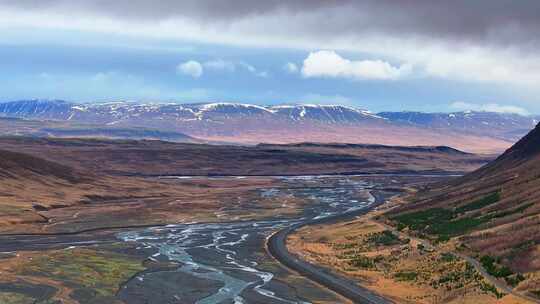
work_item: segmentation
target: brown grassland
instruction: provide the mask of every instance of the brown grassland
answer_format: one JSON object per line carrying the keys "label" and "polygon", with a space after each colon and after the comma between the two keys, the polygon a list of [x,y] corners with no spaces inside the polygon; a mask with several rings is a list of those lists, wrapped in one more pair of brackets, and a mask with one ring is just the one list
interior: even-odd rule
{"label": "brown grassland", "polygon": [[510,294],[505,294],[493,286],[469,263],[453,253],[451,244],[444,244],[433,246],[423,240],[399,232],[377,220],[389,205],[386,205],[368,214],[348,222],[305,227],[289,237],[288,247],[290,251],[311,262],[337,271],[355,280],[360,284],[398,303],[533,303]]}

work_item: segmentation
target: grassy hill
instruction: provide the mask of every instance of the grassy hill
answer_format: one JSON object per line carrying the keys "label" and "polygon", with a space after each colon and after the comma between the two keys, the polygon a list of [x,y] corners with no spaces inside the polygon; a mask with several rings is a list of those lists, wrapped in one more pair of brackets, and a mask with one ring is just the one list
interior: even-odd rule
{"label": "grassy hill", "polygon": [[438,242],[448,242],[469,255],[477,257],[490,273],[520,290],[540,294],[540,126],[537,127],[494,161],[479,169],[460,178],[422,190],[408,198],[408,202],[390,211],[386,216],[398,228]]}

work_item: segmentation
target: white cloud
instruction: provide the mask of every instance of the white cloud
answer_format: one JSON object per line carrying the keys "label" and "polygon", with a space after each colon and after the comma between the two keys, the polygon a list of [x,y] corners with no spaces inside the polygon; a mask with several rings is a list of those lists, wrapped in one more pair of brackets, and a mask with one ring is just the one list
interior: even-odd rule
{"label": "white cloud", "polygon": [[523,108],[517,106],[511,105],[500,105],[495,103],[477,104],[469,103],[460,101],[456,101],[449,106],[454,109],[462,111],[468,110],[473,111],[481,111],[503,113],[510,113],[523,115],[527,115],[529,114],[527,110]]}
{"label": "white cloud", "polygon": [[216,70],[223,70],[231,72],[235,71],[237,65],[233,62],[227,61],[221,59],[218,59],[214,60],[208,61],[203,64],[205,68]]}
{"label": "white cloud", "polygon": [[295,63],[289,62],[285,64],[283,68],[286,72],[293,74],[297,73],[299,70],[298,66]]}
{"label": "white cloud", "polygon": [[194,78],[198,78],[202,76],[203,72],[203,66],[197,61],[191,60],[180,64],[177,67],[177,71],[178,73],[190,76]]}
{"label": "white cloud", "polygon": [[208,61],[202,64],[203,68],[211,69],[217,71],[222,71],[233,72],[237,71],[241,69],[245,70],[254,75],[258,77],[262,77],[264,78],[269,76],[268,71],[261,71],[252,65],[245,62],[235,62],[218,59],[214,60]]}
{"label": "white cloud", "polygon": [[411,72],[411,66],[407,64],[397,67],[392,66],[390,63],[379,60],[368,60],[352,61],[342,57],[333,51],[324,51],[311,52],[304,61],[302,69],[302,75],[307,78],[316,77],[343,78],[359,80],[371,79],[380,80],[392,80],[400,78],[407,75]]}
{"label": "white cloud", "polygon": [[[505,88],[527,89],[527,95],[536,97],[539,91],[540,75],[540,54],[518,46],[498,47],[477,41],[464,40],[460,41],[449,40],[436,36],[420,36],[402,31],[379,32],[370,30],[370,11],[351,10],[347,5],[330,11],[304,11],[296,12],[292,15],[280,10],[270,14],[250,14],[244,18],[236,19],[225,26],[223,22],[202,23],[193,18],[181,17],[164,19],[154,22],[141,22],[137,19],[118,19],[93,13],[87,10],[79,11],[37,11],[7,8],[0,9],[0,40],[8,44],[23,43],[35,43],[35,38],[48,43],[55,35],[4,35],[15,29],[33,31],[37,29],[48,32],[73,31],[119,35],[130,38],[145,38],[140,42],[132,42],[138,45],[148,45],[146,38],[155,39],[158,43],[162,39],[227,45],[272,48],[294,48],[304,50],[311,50],[324,48],[380,56],[396,62],[407,62],[414,66],[414,72],[420,72],[423,76],[470,82],[493,83]],[[373,61],[370,65],[376,65],[381,72],[375,74],[395,74],[396,69],[404,68],[410,71],[410,66],[395,67],[383,61]],[[66,44],[79,43],[90,45],[100,43],[99,39],[86,39],[67,41],[60,36],[55,42]],[[352,34],[342,21],[352,19],[366,22],[365,26],[356,26],[355,29],[361,29]],[[334,28],[319,28],[321,19],[332,21]],[[497,32],[489,33],[497,37]]]}
{"label": "white cloud", "polygon": [[263,72],[258,72],[255,74],[257,77],[266,78],[270,76],[270,74],[266,71],[261,71]]}
{"label": "white cloud", "polygon": [[244,68],[251,73],[258,77],[267,78],[269,75],[267,71],[261,71],[254,67],[254,66],[249,64],[245,62],[240,62],[238,65]]}
{"label": "white cloud", "polygon": [[250,72],[255,73],[257,71],[255,67],[247,63],[243,62],[242,62],[238,64]]}

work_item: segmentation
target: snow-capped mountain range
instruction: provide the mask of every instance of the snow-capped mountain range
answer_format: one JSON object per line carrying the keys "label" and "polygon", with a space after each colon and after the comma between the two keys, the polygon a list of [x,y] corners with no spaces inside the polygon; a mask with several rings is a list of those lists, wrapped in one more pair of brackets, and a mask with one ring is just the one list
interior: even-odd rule
{"label": "snow-capped mountain range", "polygon": [[[286,143],[303,141],[334,142],[352,142],[411,145],[447,144],[471,151],[502,150],[531,129],[537,124],[537,117],[488,112],[428,113],[414,112],[391,112],[373,113],[369,111],[341,105],[318,105],[302,104],[267,106],[238,103],[225,103],[175,104],[123,102],[97,103],[73,103],[57,100],[22,100],[0,103],[0,116],[78,124],[85,124],[110,128],[146,128],[170,132],[180,132],[200,139],[252,144],[261,142]],[[469,148],[470,144],[475,145],[483,144],[486,148]]]}
{"label": "snow-capped mountain range", "polygon": [[349,123],[362,121],[366,119],[383,119],[368,111],[340,105],[313,105],[309,104],[295,105],[262,106],[250,104],[221,102],[217,103],[185,104],[177,104],[120,102],[88,104],[76,104],[58,100],[23,100],[4,103],[0,103],[0,115],[8,117],[14,117],[32,119],[43,119],[94,122],[105,122],[113,124],[123,120],[135,119],[141,117],[153,117],[159,119],[167,117],[178,121],[209,120],[242,116],[270,116],[281,119],[287,119],[292,121],[311,120],[317,120],[332,123]]}

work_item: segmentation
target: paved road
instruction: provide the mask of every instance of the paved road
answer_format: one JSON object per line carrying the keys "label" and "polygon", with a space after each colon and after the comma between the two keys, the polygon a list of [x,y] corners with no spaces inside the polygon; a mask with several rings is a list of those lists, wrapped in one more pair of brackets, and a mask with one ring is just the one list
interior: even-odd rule
{"label": "paved road", "polygon": [[332,290],[356,303],[369,304],[387,304],[392,302],[369,290],[358,285],[354,282],[348,279],[335,274],[328,270],[314,265],[299,259],[288,251],[286,245],[286,240],[289,234],[304,226],[319,224],[341,220],[364,214],[373,208],[381,204],[383,198],[377,195],[374,195],[378,201],[368,208],[345,214],[328,217],[322,219],[312,220],[294,225],[279,231],[270,236],[267,242],[267,248],[271,255],[284,265],[296,271],[302,275]]}

